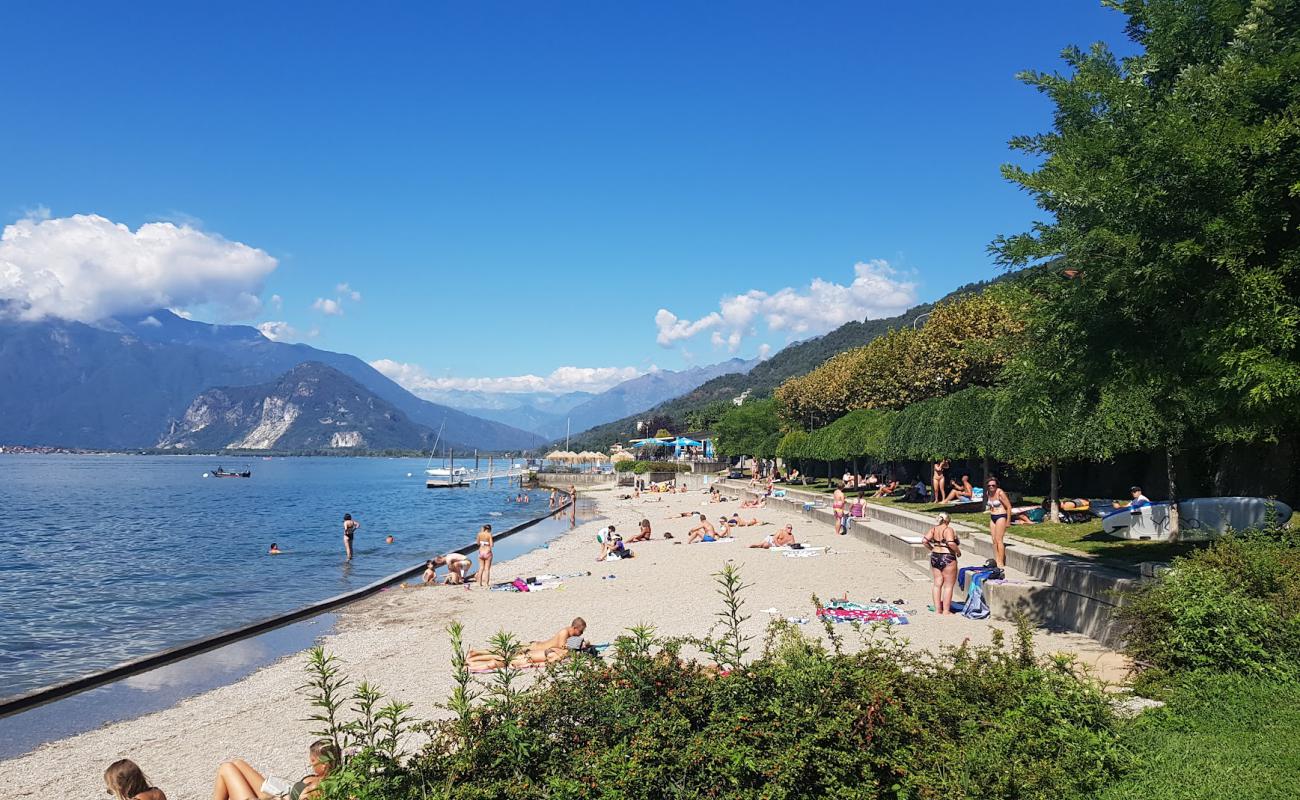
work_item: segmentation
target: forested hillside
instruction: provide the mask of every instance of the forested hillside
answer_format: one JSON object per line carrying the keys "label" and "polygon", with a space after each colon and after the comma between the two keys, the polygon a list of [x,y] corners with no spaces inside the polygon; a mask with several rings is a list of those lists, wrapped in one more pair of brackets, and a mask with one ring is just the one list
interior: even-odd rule
{"label": "forested hillside", "polygon": [[[791,344],[755,367],[747,374],[734,373],[720,376],[677,398],[664,402],[645,412],[594,427],[571,438],[570,449],[605,449],[612,443],[637,436],[636,424],[638,420],[645,421],[651,433],[663,427],[677,433],[707,427],[723,406],[748,390],[750,398],[767,397],[787,379],[810,372],[836,354],[865,344],[895,328],[913,324],[915,319],[933,309],[934,303],[924,303],[911,308],[895,317],[849,322],[822,336]],[[965,285],[948,294],[943,299],[980,291],[992,281],[983,281]]]}

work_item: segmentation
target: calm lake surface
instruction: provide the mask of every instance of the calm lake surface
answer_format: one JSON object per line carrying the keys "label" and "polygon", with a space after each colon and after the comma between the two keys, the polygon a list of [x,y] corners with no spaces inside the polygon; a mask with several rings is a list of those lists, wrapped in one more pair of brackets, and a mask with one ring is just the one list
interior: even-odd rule
{"label": "calm lake surface", "polygon": [[[547,512],[546,493],[534,491],[530,505],[513,502],[518,490],[499,480],[491,487],[427,490],[423,482],[424,459],[314,458],[241,459],[175,456],[50,456],[0,455],[0,504],[5,516],[0,538],[0,673],[6,678],[0,696],[12,696],[315,602],[365,585],[471,541],[480,524],[491,523],[498,531]],[[346,511],[360,522],[352,563],[344,562],[341,522]],[[204,478],[219,465],[228,470],[252,468],[252,479]],[[272,541],[287,553],[276,557],[265,554]],[[397,542],[383,543],[390,532]]]}

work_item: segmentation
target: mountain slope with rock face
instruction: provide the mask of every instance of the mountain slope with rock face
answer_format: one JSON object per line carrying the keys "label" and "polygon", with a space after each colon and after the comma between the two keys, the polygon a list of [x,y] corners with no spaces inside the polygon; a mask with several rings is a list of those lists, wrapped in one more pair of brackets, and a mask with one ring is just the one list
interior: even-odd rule
{"label": "mountain slope with rock face", "polygon": [[116,318],[92,325],[53,319],[36,322],[6,320],[0,312],[0,380],[8,390],[0,394],[0,444],[48,445],[112,449],[148,447],[159,440],[199,393],[217,386],[249,386],[271,382],[299,364],[315,360],[338,370],[404,413],[411,421],[436,430],[445,422],[444,441],[461,449],[516,450],[541,445],[538,435],[417,398],[357,357],[297,344],[271,341],[253,327],[208,324],[185,319],[169,311],[159,310],[137,316]]}
{"label": "mountain slope with rock face", "polygon": [[304,363],[290,370],[274,383],[248,386],[212,388],[199,394],[156,446],[163,448],[300,451],[342,449],[392,449],[425,450],[432,446],[436,436],[430,428],[412,422],[404,413],[341,372],[317,362]]}

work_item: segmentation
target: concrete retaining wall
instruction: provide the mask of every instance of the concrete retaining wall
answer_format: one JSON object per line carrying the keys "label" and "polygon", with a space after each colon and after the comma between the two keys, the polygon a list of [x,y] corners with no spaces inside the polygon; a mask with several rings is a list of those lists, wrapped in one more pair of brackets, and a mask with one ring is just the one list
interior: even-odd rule
{"label": "concrete retaining wall", "polygon": [[[994,616],[1011,620],[1022,613],[1039,626],[1080,632],[1113,647],[1121,646],[1123,630],[1113,617],[1114,610],[1125,601],[1124,595],[1142,582],[1140,577],[1097,564],[1087,559],[1049,550],[1012,535],[1007,538],[1007,567],[1020,582],[986,585],[985,597]],[[921,545],[908,542],[902,537],[923,535],[935,522],[932,515],[867,503],[862,518],[854,518],[849,532],[923,569],[929,553]],[[830,524],[835,522],[828,495],[786,487],[786,498],[769,498],[769,502],[785,502],[811,518]],[[963,564],[979,563],[994,557],[991,537],[985,532],[955,522],[953,527],[962,541]],[[732,491],[756,494],[744,483],[727,480],[724,484]],[[819,501],[827,505],[823,508],[804,509],[805,502]]]}

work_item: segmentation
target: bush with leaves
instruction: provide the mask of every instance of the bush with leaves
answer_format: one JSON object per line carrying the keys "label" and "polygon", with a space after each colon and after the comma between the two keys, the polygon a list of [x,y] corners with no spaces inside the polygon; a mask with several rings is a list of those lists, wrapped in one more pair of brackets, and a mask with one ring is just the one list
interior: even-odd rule
{"label": "bush with leaves", "polygon": [[1127,650],[1142,671],[1145,685],[1153,687],[1180,673],[1203,670],[1273,677],[1300,676],[1300,547],[1293,534],[1256,532],[1223,538],[1208,547],[1175,560],[1172,569],[1158,581],[1136,591],[1118,613],[1128,625]]}
{"label": "bush with leaves", "polygon": [[[831,627],[830,648],[782,620],[770,626],[760,649],[744,632],[744,587],[736,570],[729,568],[717,576],[724,603],[713,630],[700,639],[664,639],[642,626],[617,639],[605,660],[576,653],[525,683],[519,670],[506,669],[477,680],[469,673],[459,626],[452,626],[454,690],[448,704],[452,717],[428,726],[431,742],[397,771],[358,770],[355,758],[322,785],[322,800],[349,798],[639,798],[970,797],[1066,798],[1087,796],[1110,782],[1126,765],[1116,722],[1104,693],[1066,658],[1038,659],[1026,624],[1010,647],[998,636],[991,647],[963,647],[936,654],[913,650],[884,628]],[[520,644],[506,633],[494,637],[490,648],[507,662]],[[855,652],[845,644],[842,633],[862,638]],[[704,656],[703,661],[685,658],[687,648]]]}

